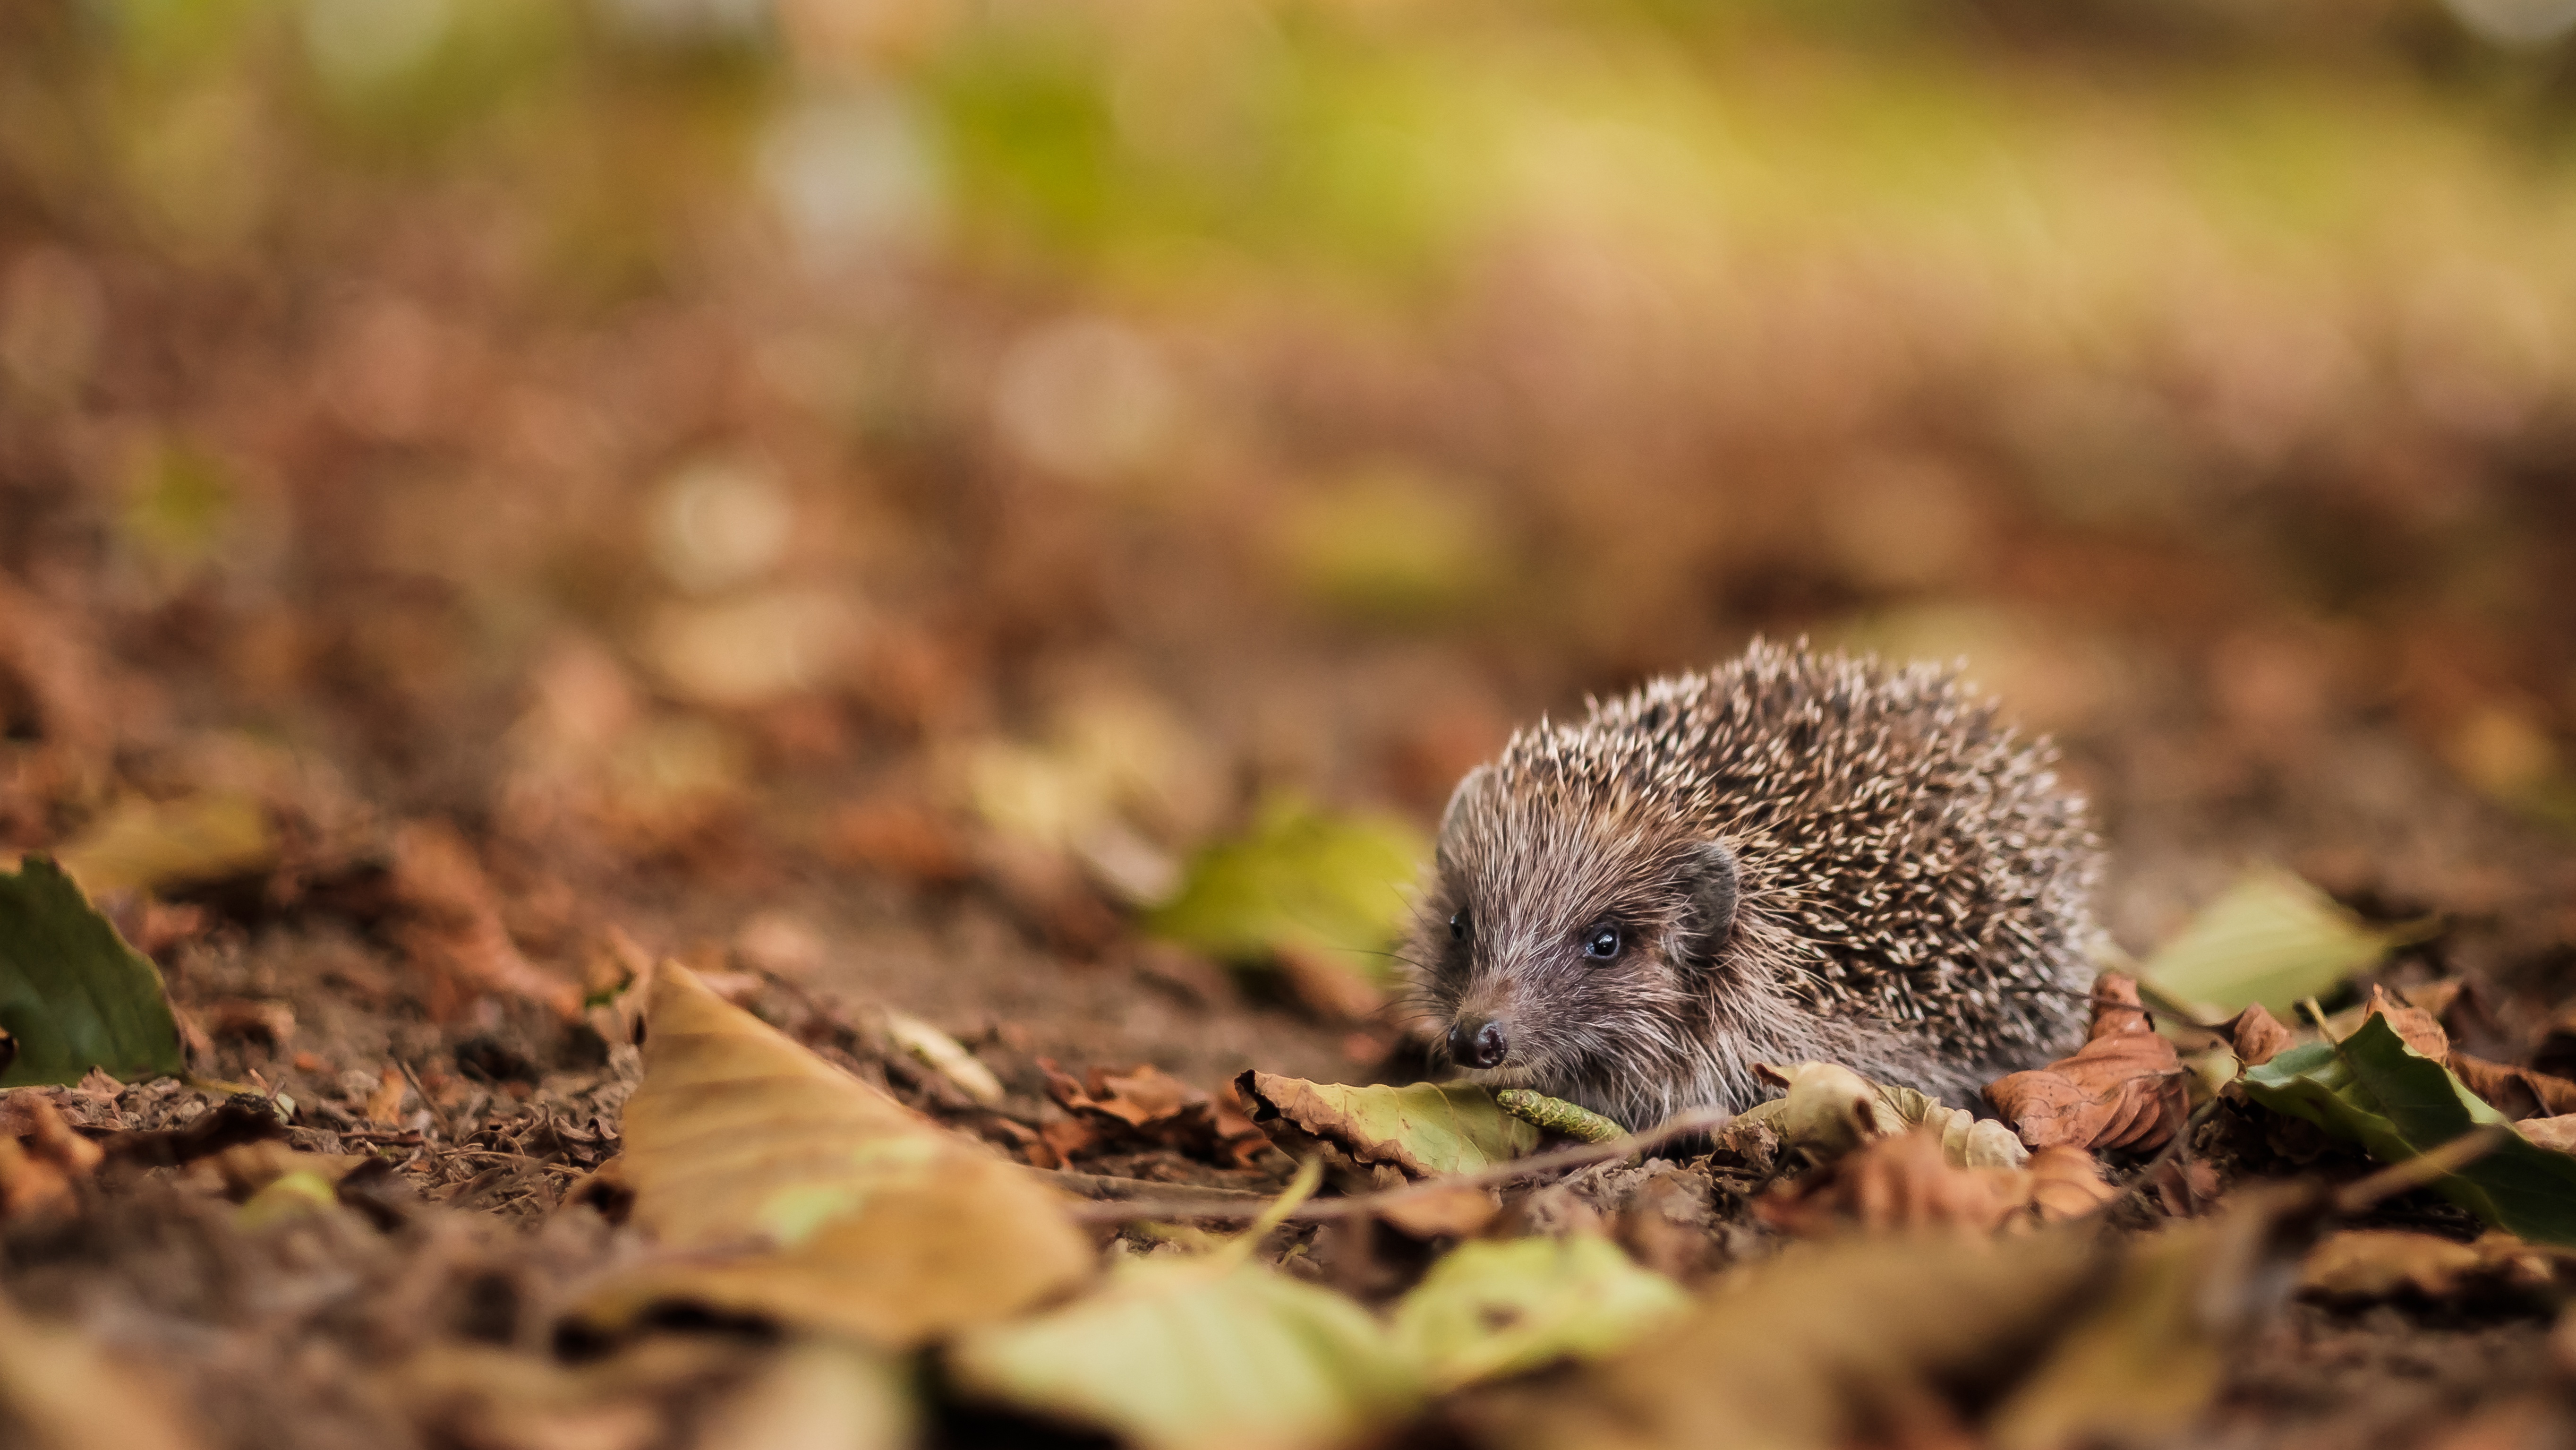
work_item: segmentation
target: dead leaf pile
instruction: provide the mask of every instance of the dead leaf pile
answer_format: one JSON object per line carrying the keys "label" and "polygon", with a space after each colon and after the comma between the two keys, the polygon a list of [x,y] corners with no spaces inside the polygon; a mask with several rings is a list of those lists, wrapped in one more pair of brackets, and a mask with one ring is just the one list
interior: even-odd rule
{"label": "dead leaf pile", "polygon": [[1056,1167],[1106,1147],[1141,1146],[1168,1148],[1198,1160],[1233,1168],[1255,1168],[1268,1148],[1268,1139],[1247,1114],[1145,1063],[1119,1073],[1094,1067],[1080,1080],[1044,1060],[1049,1097],[1071,1115],[1065,1122],[1044,1124],[1039,1130],[1046,1157],[1032,1156],[1042,1167]]}

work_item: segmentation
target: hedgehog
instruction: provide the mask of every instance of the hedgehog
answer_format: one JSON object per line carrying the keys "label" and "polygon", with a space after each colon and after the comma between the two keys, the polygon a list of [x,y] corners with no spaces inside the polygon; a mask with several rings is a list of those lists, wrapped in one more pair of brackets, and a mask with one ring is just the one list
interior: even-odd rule
{"label": "hedgehog", "polygon": [[2081,797],[2058,780],[2053,746],[1999,724],[1996,708],[1949,669],[1758,642],[1741,658],[1707,671],[1659,678],[1609,702],[1588,699],[1580,721],[1527,727],[1457,785],[1445,809],[1406,958],[1439,1055],[1491,1086],[1529,1086],[1641,1129],[1691,1107],[1740,1110],[1771,1094],[1754,1065],[1825,1060],[1959,1104],[1992,1078],[2069,1052],[2082,1036],[2099,936],[2089,902],[2102,857]]}

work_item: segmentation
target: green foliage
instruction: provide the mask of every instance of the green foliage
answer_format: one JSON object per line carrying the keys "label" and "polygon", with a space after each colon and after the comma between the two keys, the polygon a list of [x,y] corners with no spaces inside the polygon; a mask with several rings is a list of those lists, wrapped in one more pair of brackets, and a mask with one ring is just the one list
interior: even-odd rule
{"label": "green foliage", "polygon": [[1257,960],[1287,949],[1324,954],[1368,981],[1391,976],[1383,951],[1397,936],[1406,911],[1404,893],[1426,852],[1419,835],[1394,817],[1327,814],[1295,800],[1280,799],[1266,807],[1247,834],[1207,846],[1191,861],[1180,895],[1147,919],[1151,931],[1191,947],[1232,961]]}
{"label": "green foliage", "polygon": [[1538,1128],[1501,1110],[1490,1091],[1470,1084],[1416,1083],[1402,1086],[1325,1084],[1250,1070],[1237,1079],[1238,1092],[1255,1104],[1259,1118],[1283,1117],[1302,1133],[1339,1149],[1362,1164],[1390,1164],[1413,1178],[1478,1171],[1529,1154],[1539,1145]]}
{"label": "green foliage", "polygon": [[[2468,1090],[2446,1067],[2412,1050],[2383,1016],[2373,1015],[2344,1040],[2295,1047],[2244,1074],[2246,1095],[2266,1107],[2307,1120],[2341,1138],[2358,1143],[2383,1163],[2401,1163],[2485,1125],[2505,1124],[2505,1117]],[[2486,1220],[2534,1242],[2576,1246],[2576,1156],[2544,1149],[2514,1133],[2493,1151],[2435,1182],[2432,1188]]]}
{"label": "green foliage", "polygon": [[16,1042],[16,1055],[0,1073],[0,1087],[76,1083],[93,1067],[127,1080],[185,1072],[177,1026],[155,966],[121,939],[112,925],[88,904],[79,887],[47,856],[30,856],[15,873],[0,874],[0,1025]]}

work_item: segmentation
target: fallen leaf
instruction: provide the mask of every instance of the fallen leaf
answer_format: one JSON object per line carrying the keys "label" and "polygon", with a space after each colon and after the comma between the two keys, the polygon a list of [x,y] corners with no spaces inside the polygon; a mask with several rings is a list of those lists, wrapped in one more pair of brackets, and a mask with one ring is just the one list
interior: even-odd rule
{"label": "fallen leaf", "polygon": [[2105,972],[2095,986],[2096,1012],[2089,1041],[2074,1054],[2041,1068],[2007,1075],[1988,1085],[1984,1094],[2025,1143],[2034,1149],[2053,1146],[2151,1151],[2172,1137],[2189,1113],[2182,1068],[2173,1044],[2151,1029],[2139,1004],[2136,981],[2122,974]]}
{"label": "fallen leaf", "polygon": [[1409,1412],[1423,1392],[1417,1373],[1369,1313],[1339,1294],[1221,1254],[1187,1261],[1147,1260],[1121,1263],[1103,1290],[1060,1309],[967,1332],[947,1354],[951,1377],[961,1392],[1052,1419],[1099,1426],[1146,1450],[1315,1450],[1344,1444]]}
{"label": "fallen leaf", "polygon": [[2126,1245],[2108,1282],[2095,1282],[2078,1302],[2079,1314],[2040,1350],[2037,1362],[1993,1411],[1986,1433],[1995,1450],[2053,1450],[2070,1445],[2173,1442],[2190,1430],[2223,1384],[2230,1352],[2272,1314],[2290,1285],[2282,1260],[2300,1247],[2311,1198],[2294,1191],[2255,1195],[2224,1215],[2174,1224]]}
{"label": "fallen leaf", "polygon": [[2027,1161],[2030,1150],[2004,1125],[1943,1104],[1915,1089],[1877,1083],[1837,1063],[1807,1062],[1784,1067],[1757,1062],[1756,1073],[1788,1090],[1782,1096],[1739,1113],[1729,1126],[1729,1133],[1768,1127],[1778,1132],[1783,1146],[1802,1149],[1818,1161],[1833,1158],[1866,1143],[1923,1127],[1938,1134],[1947,1161],[1957,1167],[2019,1167]]}
{"label": "fallen leaf", "polygon": [[[2357,1142],[2382,1163],[2400,1163],[2485,1125],[2506,1123],[2504,1116],[2468,1090],[2452,1072],[2408,1047],[2385,1016],[2371,1015],[2347,1038],[2297,1047],[2246,1073],[2241,1086],[2248,1098],[2267,1108],[2312,1122],[2334,1136]],[[2494,1150],[2429,1185],[2487,1221],[2536,1242],[2576,1246],[2576,1157],[2536,1145],[2520,1134],[2508,1133]]]}
{"label": "fallen leaf", "polygon": [[2237,1059],[2245,1067],[2259,1066],[2296,1044],[2294,1033],[2260,1003],[2249,1005],[2225,1026]]}
{"label": "fallen leaf", "polygon": [[0,1115],[0,1218],[17,1218],[67,1203],[77,1182],[88,1178],[105,1156],[101,1148],[69,1127],[50,1098],[38,1091],[22,1090],[0,1098],[7,1111]]}
{"label": "fallen leaf", "polygon": [[1146,1063],[1118,1073],[1095,1067],[1081,1080],[1061,1071],[1052,1060],[1041,1059],[1050,1097],[1076,1118],[1087,1133],[1047,1139],[1068,1157],[1105,1144],[1143,1144],[1170,1148],[1207,1161],[1237,1167],[1249,1166],[1268,1149],[1268,1138],[1242,1112]]}
{"label": "fallen leaf", "polygon": [[1246,834],[1206,846],[1189,862],[1179,894],[1147,918],[1148,927],[1158,935],[1228,961],[1276,961],[1283,946],[1332,965],[1362,984],[1383,985],[1390,977],[1382,950],[1394,943],[1404,925],[1405,891],[1427,852],[1413,829],[1392,817],[1332,816],[1291,800],[1270,802]]}
{"label": "fallen leaf", "polygon": [[394,1127],[400,1123],[402,1105],[409,1091],[408,1080],[398,1066],[388,1063],[381,1070],[377,1086],[368,1097],[362,1109],[366,1121],[385,1127]]}
{"label": "fallen leaf", "polygon": [[2529,1120],[2576,1115],[2576,1082],[2529,1068],[2497,1063],[2455,1050],[2448,1053],[2445,1062],[2470,1090],[2510,1119],[2521,1121],[2526,1135],[2531,1137]]}
{"label": "fallen leaf", "polygon": [[1384,1165],[1409,1179],[1475,1171],[1534,1152],[1540,1140],[1539,1129],[1503,1112],[1486,1089],[1464,1084],[1415,1084],[1401,1087],[1325,1084],[1249,1070],[1236,1079],[1237,1094],[1251,1106],[1251,1115],[1282,1149],[1299,1158],[1329,1147],[1364,1170]]}
{"label": "fallen leaf", "polygon": [[0,1422],[14,1431],[10,1443],[32,1450],[195,1450],[203,1443],[161,1388],[78,1331],[41,1324],[25,1317],[5,1299],[0,1299]]}
{"label": "fallen leaf", "polygon": [[45,856],[28,856],[15,873],[0,873],[0,1025],[17,1043],[15,1058],[0,1075],[0,1087],[77,1081],[95,1067],[132,1079],[185,1072],[178,1031],[156,967],[119,939],[113,927],[89,905],[73,881]]}
{"label": "fallen leaf", "polygon": [[2308,1295],[2335,1301],[2385,1300],[2406,1292],[2439,1301],[2479,1287],[2531,1294],[2550,1288],[2560,1258],[2508,1234],[2490,1233],[2469,1244],[2422,1233],[2381,1230],[2348,1230],[2330,1235],[2312,1249],[2302,1264],[2299,1288]]}
{"label": "fallen leaf", "polygon": [[278,844],[266,812],[256,798],[238,794],[203,794],[158,802],[139,795],[124,796],[62,847],[58,863],[93,897],[115,891],[158,891],[177,885],[217,881],[262,873],[278,859]]}
{"label": "fallen leaf", "polygon": [[1091,1273],[1092,1245],[1067,1216],[1063,1197],[975,1140],[948,1131],[717,997],[685,969],[667,961],[655,971],[647,1013],[643,1079],[623,1110],[622,1180],[634,1192],[630,1220],[666,1250],[683,1250],[614,1275],[582,1300],[575,1319],[594,1332],[612,1332],[655,1304],[677,1301],[839,1333],[886,1346],[908,1346],[958,1327],[1008,1316],[1076,1286]]}
{"label": "fallen leaf", "polygon": [[791,1344],[704,1414],[691,1443],[700,1450],[899,1450],[921,1443],[916,1411],[902,1367],[881,1352],[843,1341],[806,1340]]}
{"label": "fallen leaf", "polygon": [[2293,1013],[2301,1000],[2322,994],[2380,960],[2400,939],[2399,934],[2372,929],[2301,878],[2274,868],[2256,868],[2247,872],[2145,961],[2138,976],[2164,996],[2200,1010],[2204,1021],[2233,1014],[2259,1003],[2277,1017]]}
{"label": "fallen leaf", "polygon": [[1460,1407],[1479,1443],[1521,1450],[1577,1445],[1611,1450],[1724,1445],[1756,1450],[1817,1450],[1913,1437],[1905,1443],[1967,1443],[1963,1425],[1940,1386],[2008,1379],[2047,1331],[2077,1311],[2105,1265],[2105,1251],[2090,1232],[2057,1229],[2000,1247],[1990,1240],[1943,1235],[1855,1236],[1802,1245],[1720,1278],[1698,1295],[1689,1315],[1543,1389],[1502,1386],[1470,1391]]}
{"label": "fallen leaf", "polygon": [[1619,1349],[1659,1326],[1683,1317],[1691,1298],[1669,1280],[1637,1265],[1616,1244],[1596,1234],[1468,1242],[1443,1256],[1393,1308],[1389,1324],[1396,1344],[1436,1391],[1536,1368],[1567,1358],[1595,1358]]}
{"label": "fallen leaf", "polygon": [[2524,1119],[2515,1124],[2516,1130],[2535,1145],[2563,1153],[2576,1154],[2576,1114]]}
{"label": "fallen leaf", "polygon": [[409,915],[397,931],[406,954],[428,974],[426,1007],[434,1020],[454,1020],[478,997],[494,992],[542,1003],[566,1019],[580,1016],[583,995],[579,986],[540,971],[523,956],[502,923],[497,897],[468,845],[454,828],[441,821],[416,821],[394,834],[392,886]]}
{"label": "fallen leaf", "polygon": [[2364,1005],[2365,1015],[2385,1018],[2391,1028],[2414,1051],[2436,1062],[2444,1061],[2450,1053],[2450,1039],[2435,1014],[2410,1005],[2390,995],[2384,987],[2373,984]]}
{"label": "fallen leaf", "polygon": [[1441,1237],[1462,1238],[1482,1231],[1500,1215],[1501,1203],[1493,1189],[1458,1184],[1425,1189],[1387,1202],[1375,1210],[1378,1217],[1410,1237],[1425,1241]]}
{"label": "fallen leaf", "polygon": [[2087,1215],[2118,1196],[2104,1181],[2090,1153],[2058,1146],[2031,1153],[2027,1167],[1963,1167],[1950,1161],[1936,1131],[1920,1129],[1871,1141],[1796,1182],[1782,1185],[1755,1201],[1756,1217],[1784,1232],[1806,1238],[1856,1228],[1874,1233],[1955,1231],[1983,1237],[2011,1224],[2023,1227]]}
{"label": "fallen leaf", "polygon": [[1001,1102],[1005,1094],[1002,1086],[993,1073],[954,1038],[921,1019],[889,1009],[883,1015],[888,1035],[895,1045],[950,1081],[978,1105],[989,1107]]}

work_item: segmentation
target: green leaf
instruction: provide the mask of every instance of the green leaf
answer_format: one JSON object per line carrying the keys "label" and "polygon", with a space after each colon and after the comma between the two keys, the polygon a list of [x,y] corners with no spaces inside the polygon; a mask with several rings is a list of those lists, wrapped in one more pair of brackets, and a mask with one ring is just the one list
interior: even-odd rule
{"label": "green leaf", "polygon": [[1262,1267],[1212,1259],[1183,1262],[1129,1262],[1101,1292],[1050,1313],[969,1332],[950,1353],[956,1384],[968,1393],[1048,1417],[1104,1427],[1146,1450],[1227,1450],[1241,1446],[1286,1450],[1338,1445],[1410,1411],[1423,1389],[1408,1360],[1393,1351],[1380,1325],[1353,1301]]}
{"label": "green leaf", "polygon": [[88,904],[79,887],[49,857],[33,855],[14,873],[0,874],[0,1029],[16,1040],[18,1053],[0,1077],[0,1087],[76,1083],[93,1067],[128,1080],[185,1072],[178,1031],[156,967],[119,937],[114,927]]}
{"label": "green leaf", "polygon": [[2371,929],[2302,879],[2274,868],[2251,869],[2153,954],[2138,972],[2141,980],[2168,998],[2220,1018],[2259,1003],[2278,1016],[2289,1018],[2303,999],[2325,993],[2376,962],[2403,939],[2402,934]]}
{"label": "green leaf", "polygon": [[1317,1142],[1338,1149],[1362,1165],[1390,1164],[1412,1178],[1477,1171],[1534,1152],[1541,1136],[1538,1127],[1505,1113],[1488,1090],[1469,1084],[1413,1084],[1404,1086],[1323,1084],[1249,1070],[1236,1080],[1256,1122],[1294,1156],[1307,1156]]}
{"label": "green leaf", "polygon": [[[2504,1116],[2468,1090],[2448,1069],[2408,1047],[2384,1017],[2372,1016],[2344,1040],[2295,1047],[2246,1072],[2241,1084],[2249,1097],[2268,1108],[2310,1121],[2336,1136],[2360,1143],[2374,1158],[2393,1164],[2415,1157],[2485,1125],[2506,1123]],[[2515,1133],[2490,1152],[2431,1186],[2485,1220],[2531,1241],[2576,1246],[2576,1157],[2540,1147]]]}
{"label": "green leaf", "polygon": [[1205,847],[1190,863],[1179,895],[1147,920],[1157,934],[1216,956],[1237,960],[1264,958],[1286,948],[1314,951],[1338,960],[1367,981],[1382,982],[1390,975],[1382,952],[1396,940],[1406,912],[1405,891],[1426,851],[1417,833],[1392,817],[1332,816],[1290,799],[1271,802],[1247,835]]}
{"label": "green leaf", "polygon": [[1648,1330],[1688,1312],[1690,1297],[1667,1279],[1637,1265],[1618,1246],[1597,1235],[1470,1241],[1443,1257],[1392,1311],[1394,1338],[1436,1389],[1443,1389],[1530,1369],[1568,1358],[1590,1358],[1617,1350]]}

